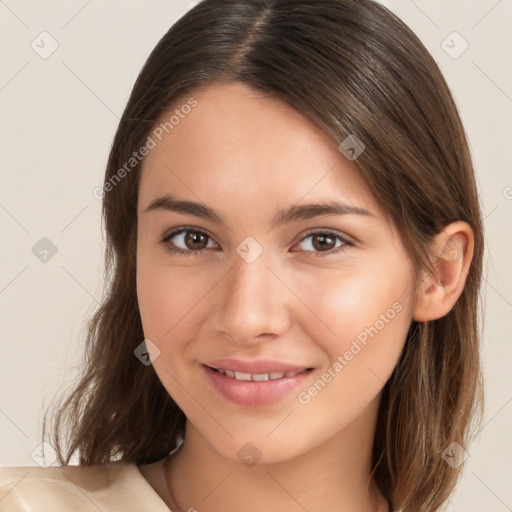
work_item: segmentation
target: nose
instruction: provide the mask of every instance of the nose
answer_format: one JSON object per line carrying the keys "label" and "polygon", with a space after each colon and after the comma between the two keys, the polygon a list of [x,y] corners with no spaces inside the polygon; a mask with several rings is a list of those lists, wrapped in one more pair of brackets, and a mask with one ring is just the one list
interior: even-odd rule
{"label": "nose", "polygon": [[271,337],[277,337],[284,334],[290,327],[290,319],[291,293],[277,276],[277,272],[269,267],[269,262],[265,252],[255,261],[249,263],[236,254],[233,259],[233,265],[220,286],[214,316],[214,328],[215,332],[235,342],[245,344],[256,344]]}

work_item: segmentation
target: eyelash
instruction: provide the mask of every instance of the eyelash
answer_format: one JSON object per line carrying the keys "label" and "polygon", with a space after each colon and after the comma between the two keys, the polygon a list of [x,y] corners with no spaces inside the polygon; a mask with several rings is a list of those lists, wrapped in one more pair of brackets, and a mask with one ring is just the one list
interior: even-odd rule
{"label": "eyelash", "polygon": [[[197,233],[204,235],[211,240],[212,238],[205,232],[195,228],[181,227],[164,236],[164,237],[161,241],[169,252],[180,255],[187,256],[201,256],[206,249],[196,250],[184,250],[171,245],[170,244],[170,240],[175,236],[184,232]],[[338,233],[328,229],[324,230],[319,230],[308,232],[298,243],[302,242],[313,235],[327,235],[336,238],[342,242],[343,244],[328,251],[303,251],[309,253],[314,253],[315,257],[324,257],[344,252],[348,247],[352,247],[354,244]],[[300,251],[292,251],[296,253]]]}

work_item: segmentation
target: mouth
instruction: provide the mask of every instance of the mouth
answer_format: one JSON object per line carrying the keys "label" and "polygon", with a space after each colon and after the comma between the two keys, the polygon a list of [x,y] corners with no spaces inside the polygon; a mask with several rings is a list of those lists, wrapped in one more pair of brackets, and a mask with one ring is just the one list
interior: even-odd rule
{"label": "mouth", "polygon": [[262,382],[270,380],[277,380],[294,377],[300,373],[312,371],[314,368],[307,368],[300,370],[294,371],[280,372],[278,371],[262,373],[253,373],[241,372],[228,369],[211,367],[207,365],[203,365],[212,370],[222,374],[229,378],[231,378],[240,381],[249,381]]}
{"label": "mouth", "polygon": [[290,395],[291,391],[300,385],[304,386],[314,373],[314,368],[295,369],[291,371],[276,371],[260,373],[254,373],[242,372],[220,367],[213,367],[203,364],[202,367],[206,374],[208,381],[221,397],[233,404],[246,408],[262,407],[278,403]]}

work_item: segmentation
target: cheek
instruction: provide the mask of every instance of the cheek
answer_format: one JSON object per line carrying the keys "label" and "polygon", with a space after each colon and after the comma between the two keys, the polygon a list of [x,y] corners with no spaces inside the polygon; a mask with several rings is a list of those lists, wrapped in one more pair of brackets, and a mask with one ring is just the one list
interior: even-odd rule
{"label": "cheek", "polygon": [[195,337],[201,324],[202,306],[205,293],[212,286],[206,286],[205,278],[185,269],[171,269],[166,265],[154,263],[146,266],[142,264],[138,266],[137,279],[137,290],[139,306],[145,338],[156,344],[159,349],[159,356],[153,360],[153,368],[169,394],[181,408],[187,409],[190,397],[184,390],[183,386],[188,380],[185,362],[187,347]]}
{"label": "cheek", "polygon": [[156,341],[163,347],[167,346],[172,338],[174,344],[179,338],[178,334],[186,326],[190,337],[190,328],[197,322],[190,322],[191,318],[197,313],[202,299],[208,289],[205,278],[201,273],[190,269],[172,269],[165,265],[155,263],[146,265],[142,260],[137,269],[137,291],[139,307],[145,336]]}
{"label": "cheek", "polygon": [[321,322],[312,319],[306,326],[309,337],[321,345],[329,359],[329,364],[334,363],[341,355],[343,365],[352,367],[350,373],[359,367],[359,375],[367,376],[373,371],[384,381],[389,377],[400,355],[410,323],[409,313],[410,303],[409,282],[403,274],[401,279],[382,268],[377,277],[374,273],[355,272],[348,274],[340,274],[337,279],[332,279],[308,293],[319,319],[324,326],[320,332],[318,328]]}
{"label": "cheek", "polygon": [[[397,364],[404,345],[409,323],[405,307],[399,301],[391,302],[381,297],[383,307],[379,308],[374,302],[351,298],[344,300],[338,296],[338,311],[330,311],[330,324],[334,329],[336,334],[328,337],[312,337],[328,356],[328,361],[308,387],[300,390],[297,398],[307,418],[324,418],[318,428],[323,434],[327,433],[334,434],[351,423],[362,414],[379,395]],[[326,304],[333,304],[334,297],[326,298]]]}

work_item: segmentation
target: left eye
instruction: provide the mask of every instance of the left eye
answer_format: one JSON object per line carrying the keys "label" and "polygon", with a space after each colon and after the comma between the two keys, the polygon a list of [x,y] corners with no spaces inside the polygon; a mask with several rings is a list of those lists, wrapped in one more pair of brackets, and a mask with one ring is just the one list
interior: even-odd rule
{"label": "left eye", "polygon": [[305,237],[298,245],[301,246],[301,250],[308,252],[320,252],[324,253],[339,252],[334,249],[344,248],[348,243],[338,235],[327,232],[326,233],[320,232],[312,233]]}

